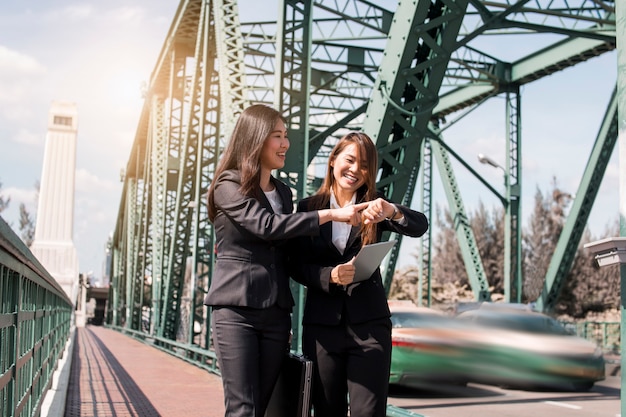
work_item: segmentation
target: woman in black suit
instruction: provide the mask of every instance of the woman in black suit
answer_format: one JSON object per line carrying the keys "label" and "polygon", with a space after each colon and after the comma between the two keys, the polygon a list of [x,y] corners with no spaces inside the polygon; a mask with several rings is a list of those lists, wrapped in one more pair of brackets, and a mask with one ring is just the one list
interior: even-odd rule
{"label": "woman in black suit", "polygon": [[289,143],[284,121],[277,111],[265,105],[253,105],[244,110],[237,122],[230,140],[217,167],[208,195],[209,220],[213,223],[216,239],[217,258],[205,304],[212,307],[212,335],[223,383],[227,417],[263,417],[269,401],[288,347],[291,326],[290,313],[294,304],[289,287],[285,240],[297,236],[314,236],[319,234],[319,225],[332,221],[360,224],[360,213],[368,204],[342,209],[293,214],[292,191],[283,183],[272,176],[271,171],[283,167]]}
{"label": "woman in black suit", "polygon": [[362,212],[363,221],[361,227],[335,222],[322,225],[320,235],[295,239],[291,267],[293,279],[308,287],[303,320],[303,353],[314,362],[313,407],[316,417],[346,417],[349,409],[351,417],[385,416],[391,355],[391,331],[390,314],[379,268],[366,281],[352,283],[355,271],[352,261],[363,245],[378,242],[384,230],[414,237],[422,236],[428,230],[428,222],[424,214],[390,202],[379,196],[375,188],[377,164],[377,150],[370,138],[363,133],[351,132],[342,138],[333,149],[328,161],[326,178],[317,193],[297,204],[299,212],[346,207],[365,201],[370,201],[369,207]]}

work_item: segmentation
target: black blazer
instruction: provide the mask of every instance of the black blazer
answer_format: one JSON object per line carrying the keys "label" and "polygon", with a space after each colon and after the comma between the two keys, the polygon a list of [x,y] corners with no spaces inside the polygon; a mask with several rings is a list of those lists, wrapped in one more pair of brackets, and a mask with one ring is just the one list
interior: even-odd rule
{"label": "black blazer", "polygon": [[[338,251],[332,241],[332,221],[320,226],[320,235],[316,237],[303,237],[294,239],[291,255],[290,270],[292,278],[307,287],[307,293],[303,319],[303,324],[337,325],[345,314],[346,322],[359,323],[390,316],[386,295],[379,269],[367,280],[344,287],[330,282],[330,275],[334,266],[347,262],[359,252],[361,245],[359,227],[353,227],[343,255]],[[401,205],[395,204],[406,220],[406,225],[387,220],[378,223],[378,241],[384,231],[391,231],[413,237],[420,237],[428,230],[428,222],[424,214]],[[298,211],[308,211],[308,198],[298,203]]]}
{"label": "black blazer", "polygon": [[276,305],[290,310],[294,303],[289,286],[287,267],[286,239],[298,236],[319,235],[319,217],[317,212],[288,214],[293,212],[292,191],[284,183],[272,177],[271,179],[282,200],[282,213],[275,213],[265,195],[259,188],[259,199],[243,195],[240,191],[240,176],[238,171],[226,170],[216,180],[213,199],[217,208],[217,214],[213,222],[216,239],[216,262],[212,276],[209,290],[204,300],[204,304],[212,306],[240,306],[256,308],[265,308]]}

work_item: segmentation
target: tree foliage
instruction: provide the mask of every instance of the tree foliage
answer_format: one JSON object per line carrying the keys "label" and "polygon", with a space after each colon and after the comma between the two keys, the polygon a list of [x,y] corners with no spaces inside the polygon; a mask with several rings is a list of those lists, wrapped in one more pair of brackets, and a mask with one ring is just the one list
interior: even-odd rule
{"label": "tree foliage", "polygon": [[10,197],[5,197],[2,193],[2,182],[0,182],[0,213],[1,213],[6,209],[8,208],[10,201]]}
{"label": "tree foliage", "polygon": [[537,189],[535,195],[535,202],[529,222],[529,226],[522,235],[523,247],[523,293],[522,300],[526,302],[536,300],[542,292],[546,274],[553,254],[566,219],[565,210],[571,199],[565,198],[566,194],[562,193],[557,186],[556,180],[553,180],[552,191],[544,195]]}
{"label": "tree foliage", "polygon": [[434,240],[433,239],[432,260],[433,281],[438,282],[443,284],[450,283],[469,284],[468,277],[455,231],[454,224],[455,222],[451,214],[448,210],[442,212],[438,206],[436,212],[436,225],[439,231]]}
{"label": "tree foliage", "polygon": [[[489,212],[481,201],[475,212],[469,214],[469,222],[474,234],[478,251],[483,262],[483,266],[492,292],[503,293],[504,239],[504,211],[499,209]],[[434,281],[444,284],[451,283],[457,283],[461,286],[470,286],[469,277],[459,245],[455,227],[456,221],[447,209],[442,213],[438,208],[436,222],[439,231],[434,240],[433,249],[433,265],[432,272]]]}
{"label": "tree foliage", "polygon": [[[36,228],[34,217],[27,209],[25,203],[20,203],[19,208],[19,223],[18,228],[22,241],[29,247],[32,245],[35,233],[35,226]],[[5,197],[2,193],[2,182],[0,182],[0,213],[9,207],[10,197]],[[40,185],[38,181],[35,184],[36,193],[35,194],[35,204],[38,201]],[[10,227],[14,227],[12,223]]]}
{"label": "tree foliage", "polygon": [[[600,239],[600,237],[592,237],[588,231],[582,238],[572,267],[565,281],[555,308],[555,313],[579,318],[584,317],[590,313],[601,312],[619,308],[620,302],[620,265],[615,265],[599,267],[593,254],[588,250],[584,249],[584,244]],[[602,237],[619,235],[619,225],[617,221],[612,227],[607,226]]]}
{"label": "tree foliage", "polygon": [[34,239],[35,231],[35,224],[34,220],[22,202],[19,207],[20,212],[19,223],[19,228],[21,235],[21,239],[29,248],[32,244]]}

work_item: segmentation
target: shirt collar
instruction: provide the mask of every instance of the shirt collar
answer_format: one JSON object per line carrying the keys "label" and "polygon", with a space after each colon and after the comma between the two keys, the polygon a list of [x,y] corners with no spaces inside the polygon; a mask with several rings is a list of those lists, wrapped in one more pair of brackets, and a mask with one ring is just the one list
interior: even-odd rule
{"label": "shirt collar", "polygon": [[[331,188],[330,195],[330,207],[333,208],[341,208],[337,202],[333,191]],[[347,205],[354,205],[356,201],[356,193],[353,193],[351,200]]]}

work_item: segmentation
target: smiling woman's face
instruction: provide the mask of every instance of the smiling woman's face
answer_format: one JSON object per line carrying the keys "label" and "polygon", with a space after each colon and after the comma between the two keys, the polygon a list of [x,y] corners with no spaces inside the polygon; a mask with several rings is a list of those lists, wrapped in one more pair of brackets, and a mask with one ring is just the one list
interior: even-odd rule
{"label": "smiling woman's face", "polygon": [[366,169],[361,168],[367,166],[367,161],[359,161],[359,154],[357,145],[353,143],[346,146],[341,152],[336,155],[335,159],[330,163],[333,169],[334,183],[335,191],[353,193],[362,186],[365,182]]}
{"label": "smiling woman's face", "polygon": [[286,157],[286,153],[290,145],[285,126],[282,120],[279,119],[270,135],[266,138],[261,151],[261,170],[271,171],[275,169],[279,169],[284,167]]}

